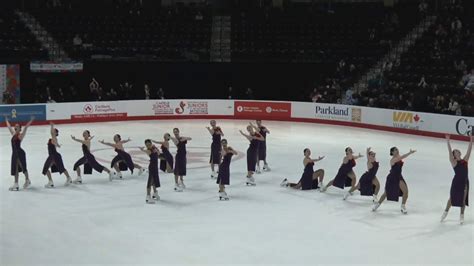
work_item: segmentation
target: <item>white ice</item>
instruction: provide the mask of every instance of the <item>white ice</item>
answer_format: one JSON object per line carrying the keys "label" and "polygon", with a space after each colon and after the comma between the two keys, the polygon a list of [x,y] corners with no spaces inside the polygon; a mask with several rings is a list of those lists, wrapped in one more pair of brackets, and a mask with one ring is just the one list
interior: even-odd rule
{"label": "white ice", "polygon": [[[10,136],[6,128],[2,128],[0,134],[1,146],[0,171],[3,176],[0,183],[0,265],[18,265],[119,264],[128,265],[151,264],[212,264],[217,265],[240,264],[311,264],[458,264],[473,265],[473,221],[472,208],[467,208],[464,226],[459,225],[459,208],[452,208],[445,223],[438,222],[448,199],[453,172],[450,165],[445,140],[336,126],[283,122],[265,122],[271,133],[268,137],[268,160],[273,171],[256,176],[257,187],[245,187],[246,161],[244,156],[249,142],[237,132],[245,127],[248,121],[218,120],[231,146],[241,152],[241,157],[235,159],[231,165],[231,184],[227,189],[231,201],[218,201],[216,180],[210,178],[210,170],[208,166],[211,138],[205,127],[209,121],[174,120],[170,121],[144,121],[59,125],[61,152],[70,173],[75,178],[72,165],[82,154],[80,144],[72,141],[70,135],[81,136],[83,129],[89,129],[95,137],[92,148],[96,157],[109,163],[115,152],[96,141],[103,139],[111,141],[113,134],[120,133],[123,138],[132,137],[132,142],[125,147],[141,165],[147,166],[147,160],[137,149],[146,137],[161,140],[163,133],[172,131],[172,127],[179,127],[183,136],[190,136],[188,176],[184,179],[188,188],[182,193],[173,192],[173,175],[160,173],[162,186],[159,190],[161,201],[154,205],[145,204],[146,176],[124,174],[124,180],[109,181],[105,173],[83,176],[84,184],[64,187],[65,176],[53,175],[56,189],[44,189],[47,178],[40,173],[47,154],[48,126],[31,127],[22,145],[27,153],[28,167],[32,180],[32,187],[26,191],[9,192],[8,188],[13,182],[10,176]],[[302,174],[303,148],[312,148],[313,156],[327,156],[315,166],[326,170],[325,183],[333,178],[342,160],[346,145],[363,154],[369,145],[376,153],[381,166],[378,175],[383,187],[389,168],[389,148],[396,145],[403,153],[412,148],[419,150],[405,161],[404,170],[410,193],[407,205],[408,215],[400,214],[400,203],[385,202],[376,213],[371,212],[372,202],[370,197],[353,196],[346,201],[342,200],[344,191],[331,187],[324,195],[318,191],[298,191],[278,186],[284,177],[296,182]],[[359,177],[365,172],[366,162],[364,157],[358,161],[355,171]],[[454,147],[466,152],[467,142],[453,142]],[[24,179],[21,175],[20,187]]]}

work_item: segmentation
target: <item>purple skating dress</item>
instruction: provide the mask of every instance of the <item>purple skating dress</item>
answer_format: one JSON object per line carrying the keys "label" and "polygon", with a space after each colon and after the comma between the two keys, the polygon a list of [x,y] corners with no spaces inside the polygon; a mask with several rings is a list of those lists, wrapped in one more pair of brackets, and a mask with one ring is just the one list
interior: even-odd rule
{"label": "purple skating dress", "polygon": [[404,195],[403,194],[400,188],[400,181],[404,182],[406,185],[406,183],[402,175],[402,173],[403,161],[399,161],[392,166],[390,172],[387,177],[385,186],[385,190],[387,198],[387,200],[391,201],[395,201],[398,202],[400,196]]}
{"label": "purple skating dress", "polygon": [[84,144],[82,144],[82,148],[84,156],[77,161],[74,165],[73,169],[75,170],[82,165],[84,165],[84,174],[88,175],[92,174],[92,169],[93,169],[100,173],[104,170],[103,166],[97,162],[93,154],[90,152],[88,147]]}
{"label": "purple skating dress", "polygon": [[[260,141],[256,139],[252,139],[250,142],[249,148],[247,150],[247,171],[255,172],[258,154],[258,150],[260,142]],[[252,136],[256,136],[260,134],[256,133]]]}
{"label": "purple skating dress", "polygon": [[57,152],[56,146],[52,143],[52,139],[49,139],[47,146],[48,146],[48,155],[49,155],[44,164],[43,170],[42,173],[45,176],[49,168],[51,168],[51,173],[56,173],[57,172],[61,174],[66,171],[65,170],[65,169],[61,154]]}
{"label": "purple skating dress", "polygon": [[221,162],[221,156],[220,154],[222,149],[221,142],[221,135],[216,133],[221,131],[221,130],[218,126],[215,130],[214,134],[212,136],[211,152],[210,159],[210,164],[220,164]]}
{"label": "purple skating dress", "polygon": [[158,150],[154,145],[151,150],[151,152],[149,156],[150,158],[148,170],[149,170],[149,175],[147,184],[147,188],[151,188],[149,187],[154,186],[157,188],[160,187],[160,183],[158,165]]}
{"label": "purple skating dress", "polygon": [[[454,168],[455,175],[452,181],[450,192],[450,197],[452,206],[459,207],[468,206],[469,187],[468,170],[468,163],[464,160],[459,160]],[[464,202],[464,192],[467,185],[467,196]]]}
{"label": "purple skating dress", "polygon": [[174,174],[178,176],[186,176],[187,169],[186,168],[187,162],[186,153],[187,155],[186,148],[187,140],[183,141],[179,140],[179,142],[177,145],[177,153],[175,157],[175,163]]}
{"label": "purple skating dress", "polygon": [[111,163],[111,167],[113,167],[118,163],[120,172],[121,171],[125,171],[129,169],[133,175],[133,171],[135,167],[133,163],[133,161],[129,153],[126,152],[122,150],[116,149],[115,148],[115,152],[117,152],[117,154],[113,159]]}
{"label": "purple skating dress", "polygon": [[18,134],[14,134],[11,140],[12,153],[11,160],[11,175],[14,176],[22,171],[23,173],[27,172],[27,168],[26,155],[25,151],[21,148],[21,142],[20,135]]}
{"label": "purple skating dress", "polygon": [[232,157],[234,154],[230,152],[226,153],[228,154],[225,154],[221,163],[219,166],[219,171],[216,184],[229,185],[230,183],[230,165],[232,158]]}
{"label": "purple skating dress", "polygon": [[310,162],[308,163],[307,163],[304,169],[304,171],[300,180],[299,181],[300,185],[301,183],[301,189],[304,190],[318,189],[319,188],[318,184],[318,180],[313,180],[314,168],[314,162]]}
{"label": "purple skating dress", "polygon": [[169,165],[172,170],[174,166],[174,159],[168,148],[163,145],[161,147],[162,154],[161,152],[160,157],[160,168],[163,172],[167,172],[167,165]]}
{"label": "purple skating dress", "polygon": [[373,162],[372,164],[372,168],[370,168],[367,172],[362,175],[359,181],[360,186],[359,190],[362,196],[370,196],[374,195],[375,190],[375,186],[373,185],[373,181],[376,176],[379,167],[379,163],[377,162]]}
{"label": "purple skating dress", "polygon": [[258,160],[266,160],[266,153],[267,155],[266,149],[266,135],[267,137],[266,127],[262,126],[260,128],[259,126],[259,131],[260,135],[265,138],[265,140],[261,141],[260,141],[258,149]]}
{"label": "purple skating dress", "polygon": [[343,187],[350,187],[351,185],[352,180],[348,177],[348,175],[352,170],[352,169],[356,164],[355,160],[351,159],[345,164],[343,163],[340,167],[336,176],[334,179],[333,186],[343,189],[345,188]]}

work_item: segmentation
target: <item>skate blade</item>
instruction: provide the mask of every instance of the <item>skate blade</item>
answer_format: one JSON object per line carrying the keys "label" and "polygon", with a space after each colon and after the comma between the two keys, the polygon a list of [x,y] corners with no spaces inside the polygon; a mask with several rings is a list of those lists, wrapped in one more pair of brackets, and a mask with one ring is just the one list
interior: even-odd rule
{"label": "skate blade", "polygon": [[19,191],[19,188],[9,188],[9,191]]}

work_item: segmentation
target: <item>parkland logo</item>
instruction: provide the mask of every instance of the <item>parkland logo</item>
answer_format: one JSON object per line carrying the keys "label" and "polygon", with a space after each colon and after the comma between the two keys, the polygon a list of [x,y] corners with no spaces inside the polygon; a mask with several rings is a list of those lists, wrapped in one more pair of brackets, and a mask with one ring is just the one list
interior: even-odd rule
{"label": "parkland logo", "polygon": [[394,111],[393,114],[393,126],[397,128],[402,128],[415,130],[419,130],[420,126],[424,122],[421,117],[417,114],[412,112],[408,112]]}

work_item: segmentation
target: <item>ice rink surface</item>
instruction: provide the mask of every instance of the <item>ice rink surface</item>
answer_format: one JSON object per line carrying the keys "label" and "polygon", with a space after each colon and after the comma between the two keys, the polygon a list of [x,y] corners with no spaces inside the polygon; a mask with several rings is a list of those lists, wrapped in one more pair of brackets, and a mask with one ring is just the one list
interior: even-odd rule
{"label": "ice rink surface", "polygon": [[[453,172],[444,140],[337,126],[284,122],[265,122],[271,133],[268,137],[268,160],[272,171],[256,176],[257,187],[245,186],[246,165],[245,154],[249,142],[237,132],[245,127],[248,121],[218,120],[231,147],[241,152],[231,165],[231,184],[227,189],[230,201],[218,201],[216,180],[210,178],[209,160],[211,137],[205,128],[208,124],[208,120],[170,120],[58,125],[60,148],[66,167],[74,179],[73,164],[82,154],[80,144],[71,140],[70,134],[81,137],[83,130],[89,129],[95,137],[91,148],[96,157],[107,166],[115,154],[113,150],[98,143],[98,140],[112,141],[112,136],[118,133],[133,140],[124,147],[140,165],[147,166],[147,156],[139,153],[138,148],[146,138],[161,140],[164,133],[178,126],[183,136],[193,137],[188,146],[188,176],[184,179],[188,189],[181,193],[173,192],[173,175],[159,172],[162,186],[159,190],[161,201],[154,205],[145,204],[146,175],[139,176],[126,173],[123,180],[109,181],[106,173],[83,176],[84,184],[64,187],[65,177],[53,174],[56,188],[46,189],[47,178],[40,174],[47,154],[46,144],[49,137],[49,126],[35,126],[30,128],[22,146],[27,154],[28,168],[32,181],[32,187],[26,191],[9,192],[8,188],[13,182],[10,176],[10,136],[7,129],[2,128],[0,134],[1,145],[0,220],[0,265],[61,265],[84,264],[96,265],[185,264],[219,265],[240,264],[258,265],[262,264],[313,265],[344,264],[436,264],[440,265],[473,264],[473,221],[472,207],[466,209],[465,225],[459,226],[459,208],[452,208],[446,221],[441,224],[439,220],[448,198]],[[303,170],[303,149],[307,147],[312,150],[314,159],[323,154],[326,158],[314,167],[326,169],[325,184],[334,177],[342,161],[345,146],[351,146],[356,153],[364,153],[369,145],[376,153],[381,166],[377,175],[383,187],[389,168],[389,148],[397,145],[403,154],[411,148],[419,151],[405,160],[403,172],[409,188],[408,215],[400,214],[400,202],[385,202],[376,213],[371,211],[372,203],[371,197],[362,197],[357,193],[346,201],[341,200],[345,191],[332,187],[324,195],[318,191],[298,191],[278,186],[284,177],[298,182]],[[358,160],[354,170],[359,178],[366,170],[366,157]],[[453,141],[453,147],[466,151],[467,143]],[[25,180],[20,175],[20,187]],[[173,155],[176,149],[172,144]]]}

